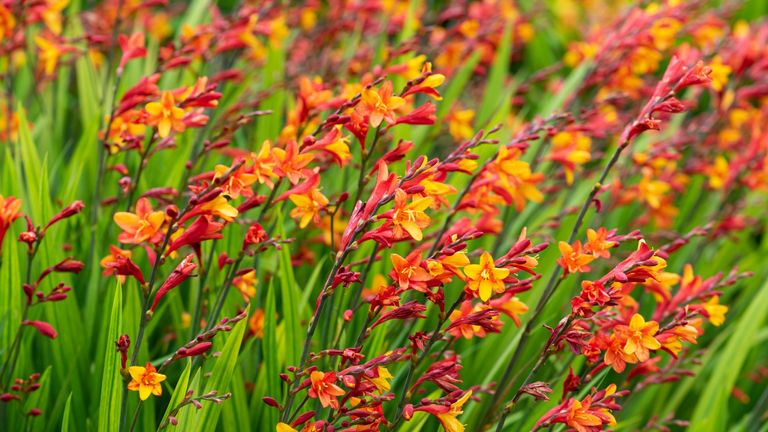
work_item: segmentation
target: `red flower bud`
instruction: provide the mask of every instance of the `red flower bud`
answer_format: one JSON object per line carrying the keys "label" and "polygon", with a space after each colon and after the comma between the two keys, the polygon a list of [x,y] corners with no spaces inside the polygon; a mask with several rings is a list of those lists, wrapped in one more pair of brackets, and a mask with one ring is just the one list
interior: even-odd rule
{"label": "red flower bud", "polygon": [[84,268],[84,264],[82,262],[75,260],[71,258],[65,258],[65,259],[53,266],[46,268],[41,274],[35,284],[37,287],[43,279],[48,275],[53,272],[60,273],[79,273]]}
{"label": "red flower bud", "polygon": [[157,305],[162,298],[169,291],[177,286],[189,278],[191,273],[197,266],[192,260],[195,254],[191,254],[184,258],[159,289],[156,295],[150,310],[154,312]]}
{"label": "red flower bud", "polygon": [[58,335],[54,328],[50,324],[46,322],[40,321],[26,320],[22,322],[22,325],[27,325],[35,328],[43,335],[52,339],[55,339]]}
{"label": "red flower bud", "polygon": [[20,396],[9,393],[4,393],[0,395],[0,402],[4,402],[5,403],[9,402],[13,400],[20,400]]}
{"label": "red flower bud", "polygon": [[195,345],[190,348],[180,348],[177,352],[179,358],[186,357],[192,357],[200,355],[204,353],[209,350],[212,346],[212,342],[203,342]]}
{"label": "red flower bud", "polygon": [[43,229],[42,232],[45,232],[49,227],[58,222],[62,220],[70,217],[80,213],[85,206],[82,201],[77,200],[62,210],[49,221]]}
{"label": "red flower bud", "polygon": [[262,402],[271,407],[278,408],[279,410],[280,406],[279,404],[274,398],[266,396],[262,398]]}
{"label": "red flower bud", "polygon": [[316,413],[315,411],[311,410],[300,415],[292,424],[293,427],[298,426],[304,423],[315,415]]}

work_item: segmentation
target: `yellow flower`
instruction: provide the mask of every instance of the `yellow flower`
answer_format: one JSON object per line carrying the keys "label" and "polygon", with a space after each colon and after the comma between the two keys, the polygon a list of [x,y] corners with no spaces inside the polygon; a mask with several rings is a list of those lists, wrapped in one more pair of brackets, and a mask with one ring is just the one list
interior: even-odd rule
{"label": "yellow flower", "polygon": [[537,202],[542,202],[544,198],[543,194],[537,189],[536,184],[544,180],[543,174],[539,173],[533,174],[528,163],[519,159],[522,153],[519,149],[513,148],[501,147],[495,160],[492,165],[491,170],[496,172],[500,177],[498,186],[502,187],[509,195],[518,211],[522,211],[527,201]]}
{"label": "yellow flower", "polygon": [[505,268],[496,268],[493,259],[489,252],[484,252],[481,257],[479,264],[470,264],[464,267],[463,271],[467,277],[467,287],[473,291],[477,291],[481,300],[486,301],[490,298],[493,291],[500,293],[504,292],[505,288],[503,280],[510,274],[510,270]]}
{"label": "yellow flower", "polygon": [[152,394],[159,397],[162,393],[162,387],[160,383],[166,379],[165,375],[157,373],[155,367],[151,365],[148,361],[145,367],[135,366],[128,367],[128,371],[133,380],[128,385],[128,390],[139,391],[139,396],[142,401],[147,399]]}
{"label": "yellow flower", "polygon": [[552,139],[552,145],[553,149],[550,158],[562,164],[565,169],[566,180],[569,185],[573,183],[574,177],[574,170],[587,162],[591,159],[590,149],[591,145],[591,138],[582,132],[574,131],[563,131],[556,134]]}
{"label": "yellow flower", "polygon": [[281,422],[276,425],[276,432],[298,432],[296,429],[285,423]]}
{"label": "yellow flower", "polygon": [[257,282],[255,269],[250,271],[236,278],[233,282],[233,284],[238,290],[242,294],[244,301],[248,301],[256,295],[256,284]]}
{"label": "yellow flower", "polygon": [[457,110],[452,112],[448,119],[449,132],[456,141],[464,140],[470,138],[473,134],[472,122],[475,116],[475,112],[471,109],[466,109],[464,110]]}
{"label": "yellow flower", "polygon": [[220,195],[212,200],[203,204],[199,208],[200,212],[220,217],[228,222],[232,222],[239,213],[237,209],[229,204],[229,201],[222,195]]}
{"label": "yellow flower", "polygon": [[648,360],[649,356],[649,350],[654,350],[659,349],[661,345],[655,336],[659,328],[658,322],[652,321],[646,322],[640,314],[634,314],[630,321],[629,326],[617,326],[617,330],[624,332],[627,338],[623,351],[627,354],[635,354],[640,362]]}
{"label": "yellow flower", "polygon": [[662,17],[654,22],[650,32],[655,47],[659,50],[666,50],[674,43],[677,33],[682,26],[681,22],[674,18],[668,17]]}
{"label": "yellow flower", "polygon": [[570,46],[563,60],[565,64],[572,68],[578,66],[583,60],[590,60],[594,58],[598,52],[600,46],[594,43],[582,42],[573,42]]}
{"label": "yellow flower", "polygon": [[389,391],[391,387],[389,382],[393,377],[389,371],[384,367],[379,366],[377,369],[378,376],[374,378],[369,378],[369,381],[381,392]]}
{"label": "yellow flower", "polygon": [[299,224],[300,228],[305,228],[312,219],[316,223],[320,223],[320,211],[328,205],[329,201],[318,189],[314,188],[306,194],[290,194],[289,199],[297,206],[290,213],[290,217],[300,219]]}
{"label": "yellow flower", "polygon": [[39,36],[34,39],[40,51],[39,58],[42,66],[45,76],[52,76],[54,73],[59,60],[62,54],[62,48],[57,44],[42,37]]}
{"label": "yellow flower", "polygon": [[472,394],[471,390],[458,400],[452,404],[449,411],[442,413],[437,413],[436,416],[445,430],[447,432],[464,432],[465,426],[456,417],[463,413],[462,409],[464,404],[465,404]]}
{"label": "yellow flower", "polygon": [[186,127],[183,121],[185,113],[183,109],[176,106],[174,95],[169,90],[162,93],[161,102],[151,102],[145,105],[145,110],[149,115],[147,120],[147,124],[157,127],[158,135],[162,138],[167,137],[172,129],[177,132],[183,132]]}
{"label": "yellow flower", "polygon": [[706,173],[709,175],[708,184],[712,189],[719,190],[724,188],[729,172],[729,163],[722,155],[718,155],[715,160],[713,165],[706,168]]}
{"label": "yellow flower", "polygon": [[725,315],[729,309],[728,306],[722,305],[719,304],[719,297],[714,295],[704,306],[704,307],[708,315],[709,320],[713,325],[718,326],[722,325],[725,320]]}
{"label": "yellow flower", "polygon": [[711,83],[711,87],[718,92],[722,90],[727,83],[728,82],[728,78],[732,71],[732,68],[728,65],[723,63],[721,57],[719,56],[715,56],[709,66],[710,66],[712,70],[710,76],[712,79]]}
{"label": "yellow flower", "polygon": [[651,209],[658,209],[662,206],[662,202],[664,197],[670,189],[670,185],[666,182],[661,180],[654,180],[651,178],[652,174],[650,171],[645,171],[643,176],[638,185],[638,194],[648,205]]}

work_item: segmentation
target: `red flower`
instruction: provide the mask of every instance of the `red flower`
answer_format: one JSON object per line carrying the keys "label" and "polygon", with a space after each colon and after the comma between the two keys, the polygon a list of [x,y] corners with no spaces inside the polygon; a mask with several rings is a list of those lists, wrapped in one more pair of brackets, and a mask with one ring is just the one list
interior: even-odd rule
{"label": "red flower", "polygon": [[186,245],[198,245],[205,240],[218,239],[223,237],[220,232],[224,224],[211,221],[210,216],[200,216],[185,231],[170,244],[164,255],[167,256],[174,251]]}
{"label": "red flower", "polygon": [[146,54],[144,35],[142,32],[136,32],[129,37],[123,34],[120,34],[118,39],[122,52],[123,52],[120,63],[117,70],[119,75],[120,74],[129,60],[136,58],[143,58]]}
{"label": "red flower", "polygon": [[243,245],[243,249],[245,249],[249,246],[261,243],[265,241],[267,237],[266,231],[264,229],[259,223],[253,223],[247,230]]}
{"label": "red flower", "polygon": [[106,256],[99,262],[104,269],[103,275],[117,275],[122,283],[125,276],[132,276],[143,286],[146,282],[140,269],[131,259],[131,250],[123,250],[110,244],[110,255]]}

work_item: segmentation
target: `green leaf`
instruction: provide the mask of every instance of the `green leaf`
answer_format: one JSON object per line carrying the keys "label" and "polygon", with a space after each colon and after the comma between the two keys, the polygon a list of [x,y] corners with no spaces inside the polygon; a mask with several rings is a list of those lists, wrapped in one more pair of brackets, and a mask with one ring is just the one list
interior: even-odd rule
{"label": "green leaf", "polygon": [[72,399],[72,393],[70,393],[66,403],[63,415],[62,422],[61,432],[69,432],[70,428],[71,405]]}
{"label": "green leaf", "polygon": [[101,387],[98,424],[98,431],[117,431],[120,421],[120,404],[122,397],[123,380],[120,374],[120,361],[118,353],[110,342],[118,339],[122,326],[122,284],[116,283],[108,326],[107,341],[104,356],[104,365],[101,380]]}
{"label": "green leaf", "polygon": [[[193,423],[192,422],[191,417],[197,415],[197,411],[192,407],[187,406],[181,409],[177,417],[178,423],[176,430],[185,430],[178,427]],[[200,389],[200,384],[202,372],[202,368],[198,367],[193,376],[191,381],[188,386],[188,390],[191,389]]]}
{"label": "green leaf", "polygon": [[185,368],[177,382],[171,397],[161,421],[164,421],[170,414],[171,410],[181,402],[184,398],[188,389],[189,379],[191,372],[191,367],[192,361],[188,358]]}
{"label": "green leaf", "polygon": [[[289,365],[296,364],[299,360],[300,354],[300,348],[298,344],[303,340],[299,317],[299,296],[291,262],[290,249],[286,243],[282,248],[279,254],[279,274],[281,298],[282,325],[285,327],[284,340],[282,346],[285,353],[285,363]],[[282,211],[278,212],[278,224],[280,236],[285,239],[285,226]]]}
{"label": "green leaf", "polygon": [[[196,396],[216,390],[221,396],[228,390],[233,374],[236,370],[240,347],[247,324],[247,318],[238,322],[227,337],[225,345],[211,372],[210,377],[205,386],[205,390],[201,392],[196,392]],[[183,417],[184,423],[180,417],[176,431],[214,431],[221,411],[221,405],[207,402],[201,410],[195,410],[189,406],[184,408],[186,416]]]}
{"label": "green leaf", "polygon": [[512,42],[512,24],[508,22],[504,29],[504,32],[486,83],[482,102],[479,107],[475,124],[481,128],[486,126],[494,113],[508,98],[505,94],[505,81],[508,75]]}
{"label": "green leaf", "polygon": [[[266,394],[257,396],[269,396],[280,400],[281,383],[279,378],[280,366],[278,359],[278,350],[273,348],[278,346],[276,335],[276,307],[274,285],[274,277],[270,280],[264,308],[264,335],[261,347],[264,361],[264,367],[262,371],[265,375],[266,385]],[[267,410],[267,416],[269,420],[269,424],[276,424],[278,419],[277,410],[266,408]]]}
{"label": "green leaf", "polygon": [[692,431],[712,432],[725,430],[728,423],[728,402],[733,388],[741,373],[742,368],[752,347],[748,341],[752,341],[768,315],[768,278],[758,293],[752,297],[752,301],[735,324],[735,337],[730,338],[726,344],[719,352],[720,357],[716,367],[702,392],[689,426],[687,430]]}

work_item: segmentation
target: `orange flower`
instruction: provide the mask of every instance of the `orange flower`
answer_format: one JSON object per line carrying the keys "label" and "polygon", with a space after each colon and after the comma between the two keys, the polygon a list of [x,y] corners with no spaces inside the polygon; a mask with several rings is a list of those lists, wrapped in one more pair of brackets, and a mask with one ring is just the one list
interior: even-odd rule
{"label": "orange flower", "polygon": [[263,309],[256,309],[249,320],[249,326],[250,332],[255,338],[259,339],[263,338],[264,334],[264,313]]}
{"label": "orange flower", "polygon": [[714,90],[719,92],[724,88],[728,81],[729,76],[733,70],[729,65],[723,63],[721,56],[717,55],[713,59],[709,65],[712,69],[711,75],[712,79],[711,86]]}
{"label": "orange flower", "polygon": [[19,211],[21,207],[21,201],[11,196],[6,199],[0,194],[0,251],[2,251],[2,241],[12,223],[21,216]]}
{"label": "orange flower", "polygon": [[[225,183],[222,186],[226,195],[227,195],[232,199],[236,199],[243,195],[247,197],[252,195],[253,191],[250,189],[250,185],[256,182],[258,178],[256,175],[248,172],[246,168],[240,167],[232,173]],[[225,165],[216,165],[214,169],[215,171],[214,180],[223,176],[232,168]]]}
{"label": "orange flower", "polygon": [[471,109],[466,109],[464,110],[455,110],[450,113],[447,120],[448,122],[449,132],[455,141],[461,141],[472,137],[474,130],[472,126],[472,122],[475,116],[475,112]]}
{"label": "orange flower", "polygon": [[595,257],[610,258],[610,254],[609,249],[618,245],[618,242],[606,240],[609,234],[606,228],[602,227],[596,231],[592,229],[587,229],[587,235],[588,241],[584,244],[584,249],[590,253]]}
{"label": "orange flower", "polygon": [[304,168],[315,158],[312,154],[300,154],[295,141],[290,141],[287,145],[285,149],[275,147],[272,151],[277,165],[274,172],[282,177],[287,177],[292,184],[297,184],[301,178],[305,178]]}
{"label": "orange flower", "polygon": [[[450,328],[449,333],[455,337],[463,336],[466,339],[471,339],[474,337],[482,338],[486,336],[486,331],[480,325],[464,324],[460,324]],[[474,307],[470,301],[463,301],[459,310],[454,310],[449,317],[449,319],[452,323],[463,317],[465,317],[481,310],[480,305]]]}
{"label": "orange flower", "polygon": [[271,142],[267,139],[262,145],[262,146],[258,153],[251,153],[250,158],[254,163],[248,168],[249,172],[253,173],[260,184],[267,184],[270,188],[274,187],[271,178],[276,176],[273,170],[275,166],[275,161],[272,153]]}
{"label": "orange flower", "polygon": [[661,345],[655,336],[659,328],[658,322],[652,321],[646,322],[640,314],[634,314],[630,321],[629,326],[622,325],[616,326],[616,331],[626,337],[626,341],[623,350],[627,354],[635,354],[639,361],[643,362],[649,359],[649,350],[654,350],[659,349]]}
{"label": "orange flower", "polygon": [[698,329],[692,325],[680,325],[662,333],[656,337],[662,345],[664,349],[670,351],[675,357],[683,350],[682,342],[684,341],[692,344],[696,344],[699,333]]}
{"label": "orange flower", "polygon": [[315,187],[304,194],[292,194],[288,197],[297,207],[290,211],[290,216],[300,220],[299,224],[300,228],[305,228],[312,219],[318,225],[320,222],[320,213],[329,203],[328,199]]}
{"label": "orange flower", "polygon": [[707,174],[709,178],[708,183],[709,187],[715,190],[722,190],[725,186],[729,176],[729,162],[724,156],[718,155],[712,165],[705,168],[705,174]]}
{"label": "orange flower", "polygon": [[140,112],[136,110],[130,110],[113,118],[108,135],[109,143],[109,150],[111,154],[116,153],[126,146],[126,138],[140,136],[145,130],[145,126],[139,122]]}
{"label": "orange flower", "polygon": [[509,293],[497,299],[492,300],[490,304],[492,307],[500,312],[505,314],[511,318],[517,327],[521,327],[521,321],[519,315],[526,313],[529,309],[527,305],[521,301],[515,296]]}
{"label": "orange flower", "polygon": [[537,189],[536,184],[544,180],[543,174],[539,173],[533,174],[528,163],[518,159],[523,153],[517,148],[509,149],[505,147],[501,147],[497,157],[489,169],[495,172],[499,177],[500,182],[498,186],[504,190],[509,196],[504,199],[510,203],[514,203],[517,210],[522,211],[527,201],[537,202],[542,202],[544,198],[541,192]]}
{"label": "orange flower", "polygon": [[392,96],[393,90],[392,82],[387,81],[382,84],[381,88],[377,91],[368,87],[362,91],[360,102],[356,108],[357,112],[363,116],[368,116],[370,122],[373,127],[378,127],[385,119],[389,125],[396,123],[395,110],[403,106],[406,102],[403,98],[396,96]]}
{"label": "orange flower", "polygon": [[424,211],[431,206],[433,199],[430,197],[416,198],[411,203],[407,204],[408,195],[402,190],[398,188],[395,192],[394,212],[392,216],[393,228],[393,232],[396,238],[403,238],[406,231],[414,240],[420,241],[423,237],[422,229],[426,228],[430,224],[431,220]]}
{"label": "orange flower", "polygon": [[578,432],[590,432],[600,427],[605,424],[615,424],[615,419],[605,408],[591,409],[592,400],[592,396],[588,396],[582,401],[573,400],[566,419],[566,424],[574,429]]}
{"label": "orange flower", "polygon": [[157,373],[156,368],[147,362],[145,367],[135,366],[128,367],[128,371],[133,380],[128,385],[128,390],[139,391],[140,400],[145,400],[152,394],[159,397],[162,393],[162,387],[160,383],[166,380],[166,376],[165,375]]}
{"label": "orange flower", "polygon": [[177,132],[183,132],[186,126],[183,120],[185,113],[183,109],[176,106],[174,95],[169,91],[163,91],[160,102],[151,102],[145,105],[145,110],[148,114],[147,120],[147,124],[157,127],[158,135],[162,138],[167,137],[172,129]]}
{"label": "orange flower", "polygon": [[389,275],[398,281],[400,289],[405,290],[411,288],[422,292],[426,291],[426,286],[425,282],[431,280],[432,276],[420,265],[421,259],[419,255],[413,258],[406,259],[397,254],[392,254],[391,259],[393,266],[393,270]]}
{"label": "orange flower", "polygon": [[9,9],[4,6],[5,5],[0,5],[0,40],[4,40],[11,37],[13,35],[13,31],[16,25],[16,20],[14,16]]}
{"label": "orange flower", "polygon": [[148,199],[144,198],[140,198],[137,202],[136,207],[136,213],[124,212],[119,212],[115,214],[113,219],[123,232],[118,235],[118,239],[121,243],[136,244],[150,240],[158,234],[166,219],[165,213],[161,211],[153,211]]}
{"label": "orange flower", "polygon": [[243,300],[247,302],[256,295],[256,282],[257,284],[256,273],[254,269],[237,277],[233,280],[233,284],[243,296]]}
{"label": "orange flower", "polygon": [[607,342],[607,346],[605,349],[605,355],[604,360],[605,364],[612,367],[618,374],[625,370],[627,364],[633,364],[637,363],[638,359],[636,355],[626,353],[623,348],[624,344],[621,339],[616,337],[616,335],[611,335]]}
{"label": "orange flower", "polygon": [[324,408],[330,406],[335,409],[339,408],[338,400],[335,398],[346,394],[341,388],[334,384],[337,378],[335,372],[324,373],[319,371],[313,371],[310,376],[311,386],[308,392],[310,397],[319,399],[321,404]]}
{"label": "orange flower", "polygon": [[53,76],[60,58],[66,49],[57,42],[40,36],[35,37],[35,42],[39,49],[39,62],[45,75],[49,77]]}
{"label": "orange flower", "polygon": [[569,273],[580,272],[585,272],[589,271],[588,264],[593,261],[596,257],[582,252],[582,246],[581,242],[577,240],[572,246],[565,242],[560,241],[558,246],[562,256],[556,262],[564,268],[564,276]]}
{"label": "orange flower", "polygon": [[510,270],[505,268],[496,268],[493,259],[489,252],[484,252],[481,257],[479,264],[470,264],[464,267],[463,270],[468,279],[467,286],[471,291],[476,291],[482,301],[486,301],[490,298],[493,291],[500,293],[505,292],[505,286],[503,280],[510,274]]}

